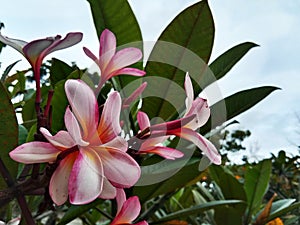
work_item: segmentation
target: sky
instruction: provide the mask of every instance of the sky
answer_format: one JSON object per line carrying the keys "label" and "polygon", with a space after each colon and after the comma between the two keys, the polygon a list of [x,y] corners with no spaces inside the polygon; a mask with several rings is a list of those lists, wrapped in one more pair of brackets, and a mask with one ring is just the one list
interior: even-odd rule
{"label": "sky", "polygon": [[[236,118],[241,123],[235,129],[248,129],[253,133],[245,143],[249,151],[231,156],[239,158],[244,154],[248,154],[253,159],[270,156],[270,152],[275,153],[282,149],[294,155],[298,153],[297,147],[300,143],[300,118],[300,109],[298,104],[300,100],[299,85],[300,67],[299,58],[300,46],[299,42],[300,38],[300,1],[270,0],[265,0],[263,4],[258,0],[247,1],[233,0],[214,1],[210,0],[209,4],[215,21],[215,39],[211,61],[233,46],[246,41],[254,42],[261,46],[253,49],[224,77],[217,83],[224,97],[244,89],[269,85],[280,87],[281,91],[276,91],[254,107]],[[35,39],[58,34],[64,35],[71,31],[80,31],[84,33],[84,38],[82,42],[71,48],[51,54],[49,58],[56,57],[69,63],[74,61],[81,67],[88,67],[91,63],[82,51],[82,46],[97,50],[99,45],[92,19],[88,2],[84,0],[68,0],[64,1],[56,0],[49,1],[29,0],[25,1],[11,0],[1,4],[0,11],[0,21],[6,25],[2,33],[7,36],[29,41]],[[163,30],[181,10],[197,2],[190,0],[129,0],[141,28],[144,40],[149,41],[155,41]],[[6,47],[0,55],[1,73],[11,63],[22,58],[22,62],[17,65],[16,69],[26,69],[29,65],[20,55],[10,48]]]}

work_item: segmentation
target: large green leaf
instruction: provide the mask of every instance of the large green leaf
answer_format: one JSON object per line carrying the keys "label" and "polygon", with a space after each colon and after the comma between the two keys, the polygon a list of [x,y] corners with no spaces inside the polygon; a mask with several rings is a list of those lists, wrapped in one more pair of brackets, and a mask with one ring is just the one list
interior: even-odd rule
{"label": "large green leaf", "polygon": [[[15,148],[18,144],[18,125],[13,106],[11,102],[8,94],[4,85],[0,81],[0,103],[1,101],[0,108],[0,145],[1,147],[0,152],[0,156],[3,162],[7,168],[13,178],[17,176],[18,166],[16,162],[12,160],[9,156],[9,152]],[[0,177],[0,189],[3,189],[7,187],[6,183],[2,177]]]}
{"label": "large green leaf", "polygon": [[250,223],[253,213],[257,212],[262,202],[263,197],[267,190],[272,168],[272,164],[271,160],[264,160],[255,165],[256,166],[249,165],[247,169],[246,169],[244,186],[247,197],[248,208],[246,218],[246,222]]}
{"label": "large green leaf", "polygon": [[206,87],[210,84],[226,75],[232,68],[236,63],[240,61],[245,54],[251,49],[258,46],[257,44],[249,42],[245,42],[235,46],[228,50],[212,62],[209,66],[212,71],[214,75],[213,77],[211,76],[203,76],[202,80],[201,81],[201,86],[202,88]]}
{"label": "large green leaf", "polygon": [[[167,27],[160,36],[151,53],[145,69],[147,73],[145,77],[151,77],[151,79],[159,78],[164,78],[169,82],[166,84],[161,84],[159,79],[156,80],[156,82],[148,83],[148,89],[155,92],[161,92],[162,97],[158,98],[154,98],[150,97],[144,100],[142,110],[148,113],[149,117],[152,118],[158,116],[166,120],[174,116],[173,114],[174,110],[166,103],[166,99],[175,95],[178,101],[183,105],[185,96],[183,95],[176,94],[176,89],[172,90],[171,85],[174,83],[182,88],[185,77],[185,72],[188,71],[193,78],[198,82],[207,70],[207,63],[211,55],[214,38],[214,24],[211,12],[207,1],[204,0],[189,7],[179,14]],[[198,87],[195,92],[199,91]]]}
{"label": "large green leaf", "polygon": [[208,133],[211,129],[216,127],[222,124],[226,121],[233,118],[238,115],[251,108],[262,100],[274,91],[280,88],[269,86],[260,87],[244,90],[227,97],[225,99],[218,102],[211,106],[211,116],[209,120],[206,125],[201,128],[201,133]]}
{"label": "large green leaf", "polygon": [[67,224],[68,223],[77,218],[94,207],[95,207],[101,203],[103,201],[100,199],[98,199],[88,204],[79,206],[77,205],[71,205],[58,224],[59,225]]}
{"label": "large green leaf", "polygon": [[220,200],[218,201],[213,201],[199,205],[185,209],[175,212],[161,218],[157,221],[154,223],[159,223],[166,222],[172,220],[178,219],[192,215],[199,214],[210,209],[215,209],[219,208],[224,210],[225,212],[226,210],[226,206],[233,205],[241,205],[246,203],[240,200]]}
{"label": "large green leaf", "polygon": [[58,59],[54,58],[52,58],[51,63],[50,71],[50,75],[51,85],[54,86],[58,81],[66,79],[67,77],[74,69],[70,66],[64,62]]}
{"label": "large green leaf", "polygon": [[[246,194],[244,190],[243,186],[231,173],[227,172],[223,166],[210,165],[209,170],[209,174],[220,188],[224,197],[226,200],[233,199],[238,199],[246,202]],[[246,205],[234,205],[230,206],[227,206],[226,210],[222,209],[216,209],[215,214],[215,219],[218,224],[234,224],[239,225],[237,224],[242,224],[242,217],[246,209]]]}
{"label": "large green leaf", "polygon": [[[135,186],[133,189],[133,194],[139,196],[141,202],[144,202],[154,197],[174,191],[179,188],[186,186],[187,184],[201,175],[199,171],[198,172],[199,159],[193,158],[174,175],[165,180],[164,181],[149,185],[143,186],[139,184],[141,186]],[[153,171],[153,176],[159,176],[162,174],[155,174],[155,171]],[[168,169],[172,170],[170,169],[172,168],[166,168],[166,173],[169,173]],[[180,159],[177,159],[178,164],[181,164]],[[165,166],[168,164],[163,164],[161,166]]]}
{"label": "large green leaf", "polygon": [[[127,47],[132,46],[140,48],[141,50],[143,49],[142,36],[139,25],[133,12],[127,0],[117,0],[113,1],[101,0],[87,0],[90,4],[91,9],[94,22],[98,37],[99,37],[104,29],[108,29],[116,35],[117,39],[117,45],[122,47]],[[120,75],[115,80],[119,81],[120,89],[124,87],[133,80],[137,78],[130,76]],[[133,67],[142,68],[142,63],[138,63]],[[90,49],[94,52],[98,52],[98,49]]]}
{"label": "large green leaf", "polygon": [[242,183],[239,182],[231,173],[227,172],[223,166],[211,165],[209,168],[209,173],[212,178],[221,189],[223,195],[225,199],[237,199],[241,200],[246,201],[246,196]]}

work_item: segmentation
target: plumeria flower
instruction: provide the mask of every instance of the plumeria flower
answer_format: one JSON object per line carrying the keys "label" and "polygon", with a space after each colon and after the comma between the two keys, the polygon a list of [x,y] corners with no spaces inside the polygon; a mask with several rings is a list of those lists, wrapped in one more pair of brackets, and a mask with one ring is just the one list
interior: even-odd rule
{"label": "plumeria flower", "polygon": [[91,88],[81,80],[67,80],[65,86],[66,93],[70,106],[66,110],[64,119],[67,131],[60,131],[53,137],[49,131],[44,128],[39,129],[49,142],[32,142],[23,144],[10,152],[10,157],[18,162],[27,163],[59,163],[51,178],[49,186],[50,195],[53,201],[58,205],[62,205],[68,198],[72,204],[86,204],[98,198],[111,199],[116,197],[116,187],[121,188],[127,188],[133,186],[139,178],[140,174],[140,168],[136,161],[126,153],[127,149],[127,142],[123,138],[119,136],[121,129],[119,120],[121,107],[121,99],[118,92],[112,92],[108,97],[104,105],[100,120],[99,115],[97,100]]}
{"label": "plumeria flower", "polygon": [[[63,40],[60,35],[53,37],[49,37],[32,41],[28,43],[24,41],[11,38],[4,36],[0,33],[0,41],[12,47],[21,53],[28,61],[32,67],[37,87],[41,86],[40,85],[40,68],[42,64],[43,59],[52,52],[70,47],[76,44],[82,40],[83,33],[78,32],[74,32],[72,33],[68,33]],[[37,88],[37,98],[40,98],[39,88]]]}
{"label": "plumeria flower", "polygon": [[[150,135],[149,139],[146,139],[141,145],[139,152],[150,152],[158,154],[166,158],[169,157],[164,152],[171,153],[170,148],[160,151],[160,149],[156,150],[155,148],[151,149],[148,146],[159,143],[159,137],[163,142],[166,136],[174,135],[185,139],[194,143],[198,148],[202,150],[205,156],[213,163],[218,165],[221,164],[221,157],[214,145],[207,139],[196,131],[199,128],[205,124],[209,118],[210,114],[210,110],[206,100],[202,98],[196,98],[194,101],[194,97],[192,84],[188,74],[187,73],[185,83],[185,88],[187,96],[186,101],[186,107],[187,109],[184,117],[178,120],[168,122],[154,125],[150,125],[148,117],[145,113],[139,111],[138,118],[140,128],[144,130],[148,128]],[[174,154],[177,155],[179,151],[175,150]],[[151,136],[156,138],[152,140]]]}
{"label": "plumeria flower", "polygon": [[[139,147],[138,153],[141,154],[146,154],[144,153],[151,154],[155,154],[159,155],[164,158],[173,160],[177,158],[181,158],[184,154],[181,152],[175,149],[163,146],[162,143],[166,141],[170,136],[171,135],[161,135],[160,131],[158,136],[155,136],[155,132],[156,131],[152,130],[152,136],[154,136],[155,137],[151,137],[151,135],[144,140]],[[150,127],[150,121],[146,113],[139,111],[137,117],[138,123],[141,131],[143,131]],[[181,122],[180,125],[178,126],[181,126]]]}
{"label": "plumeria flower", "polygon": [[143,82],[128,98],[123,99],[122,108],[123,109],[128,108],[130,105],[132,103],[140,96],[147,86],[147,82]]}
{"label": "plumeria flower", "polygon": [[[115,218],[111,223],[111,225],[121,225],[132,224],[133,221],[137,218],[140,213],[141,209],[141,206],[138,197],[136,196],[131,197],[126,200],[126,196],[123,190],[118,188],[117,193],[117,202],[118,210],[117,214]],[[147,225],[149,224],[145,221],[141,221],[141,222],[136,223],[136,225]]]}
{"label": "plumeria flower", "polygon": [[105,29],[102,33],[100,37],[100,43],[99,58],[96,57],[88,48],[84,47],[83,49],[86,55],[90,58],[96,63],[100,70],[101,74],[99,83],[97,89],[99,91],[107,80],[117,75],[126,74],[136,76],[141,76],[146,75],[144,71],[134,68],[126,67],[137,62],[142,58],[142,53],[140,49],[132,47],[125,48],[119,51],[116,51],[116,38],[114,34],[109,30]]}

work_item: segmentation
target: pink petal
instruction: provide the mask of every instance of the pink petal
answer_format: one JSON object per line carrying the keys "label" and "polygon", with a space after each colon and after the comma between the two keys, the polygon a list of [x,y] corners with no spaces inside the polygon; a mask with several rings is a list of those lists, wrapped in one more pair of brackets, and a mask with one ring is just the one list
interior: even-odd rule
{"label": "pink petal", "polygon": [[146,221],[142,221],[135,224],[136,225],[148,225],[148,222]]}
{"label": "pink petal", "polygon": [[98,59],[88,48],[84,47],[83,46],[83,50],[88,57],[92,59],[92,60],[98,64]]}
{"label": "pink petal", "polygon": [[57,156],[61,151],[53,146],[52,144],[44,142],[40,142],[34,141],[36,142],[31,142],[23,144],[19,146],[9,153],[10,157],[14,160],[18,162],[25,163],[25,164],[38,163],[53,162],[56,160]]}
{"label": "pink petal", "polygon": [[70,135],[76,144],[81,146],[85,146],[89,145],[89,142],[87,142],[82,139],[81,130],[81,129],[74,115],[71,111],[70,112],[69,106],[66,110],[64,118],[66,128],[68,131]]}
{"label": "pink petal", "polygon": [[119,213],[122,207],[126,200],[126,195],[124,189],[117,188],[117,196],[116,194],[117,208],[118,208],[117,213]]}
{"label": "pink petal", "polygon": [[128,142],[123,138],[119,136],[117,136],[117,137],[110,141],[106,143],[101,145],[102,147],[118,150],[125,152],[128,150]]}
{"label": "pink petal", "polygon": [[102,161],[104,170],[104,174],[107,179],[116,187],[123,188],[127,188],[132,186],[136,183],[140,176],[140,168],[136,161],[130,156],[128,154],[118,150],[100,147],[93,147],[98,153]]}
{"label": "pink petal", "polygon": [[68,188],[69,196],[71,204],[86,204],[93,201],[99,196],[102,191],[103,185],[103,166],[100,158],[92,149],[84,148],[86,149],[81,149],[75,162],[74,163],[70,176]]}
{"label": "pink petal", "polygon": [[46,50],[45,54],[47,55],[55,51],[67,48],[72,46],[78,43],[82,40],[83,34],[79,32],[69,32],[64,39],[60,40],[59,40],[52,45],[51,48]]}
{"label": "pink petal", "polygon": [[183,129],[179,129],[173,132],[173,134],[183,138],[192,142],[201,150],[203,151],[203,152],[214,164],[219,165],[221,164],[221,156],[218,152],[214,145],[208,140],[195,131],[192,130],[188,128],[181,128]]}
{"label": "pink petal", "polygon": [[108,79],[112,77],[117,75],[124,74],[135,76],[143,76],[147,73],[145,71],[138,69],[134,68],[130,68],[126,67],[128,68],[123,68],[115,71],[111,73],[108,77]]}
{"label": "pink petal", "polygon": [[11,38],[1,35],[1,31],[0,33],[0,41],[5,44],[10,46],[21,53],[23,55],[24,55],[23,51],[23,47],[28,43],[26,42],[25,41]]}
{"label": "pink petal", "polygon": [[103,178],[103,188],[101,194],[100,193],[99,198],[104,199],[114,199],[116,197],[117,193],[117,191],[115,187],[104,177]]}
{"label": "pink petal", "polygon": [[164,158],[172,160],[175,160],[176,158],[180,158],[184,156],[185,155],[181,152],[175,149],[161,146],[153,146],[155,147],[143,150],[143,148],[141,148],[141,150],[137,153],[146,153],[151,154],[151,153],[159,155]]}
{"label": "pink petal", "polygon": [[189,111],[192,105],[192,103],[194,99],[194,93],[192,83],[188,73],[187,71],[185,79],[185,83],[184,84],[187,97],[185,101],[186,105],[186,110]]}
{"label": "pink petal", "polygon": [[138,125],[139,123],[140,130],[143,130],[149,127],[150,127],[150,121],[146,113],[145,113],[141,111],[139,111],[137,115]]}
{"label": "pink petal", "polygon": [[98,104],[95,96],[91,88],[85,83],[81,80],[67,80],[65,84],[65,89],[68,100],[71,106],[72,110],[80,124],[83,131],[83,138],[87,138],[90,133],[95,133],[97,126],[99,117]]}
{"label": "pink petal", "polygon": [[126,108],[139,97],[147,86],[147,82],[145,82],[141,84],[129,97],[123,100],[123,107],[121,108]]}
{"label": "pink petal", "polygon": [[76,145],[76,144],[68,132],[64,131],[59,131],[56,135],[52,136],[50,132],[46,129],[42,127],[41,129],[40,127],[40,131],[47,140],[58,149],[63,150],[70,148]]}
{"label": "pink petal", "polygon": [[112,140],[117,136],[119,135],[121,131],[120,122],[121,100],[121,98],[118,92],[112,92],[108,97],[104,105],[104,106],[99,124],[98,128],[98,132],[100,139],[102,143],[106,143]]}
{"label": "pink petal", "polygon": [[68,186],[70,174],[75,160],[78,154],[79,153],[72,153],[62,160],[57,168],[53,174],[50,181],[49,188],[49,192],[52,199],[55,204],[60,205],[64,204],[67,201],[68,197]]}
{"label": "pink petal", "polygon": [[140,49],[132,47],[128,47],[130,48],[126,48],[119,51],[114,55],[110,62],[105,69],[104,73],[107,74],[109,74],[114,71],[119,70],[125,67],[133,64],[139,61],[142,57],[142,53]]}
{"label": "pink petal", "polygon": [[208,120],[210,116],[210,108],[208,107],[207,100],[202,98],[196,98],[192,103],[192,105],[190,109],[186,114],[185,116],[196,115],[196,118],[195,118],[184,127],[186,127],[195,130],[200,127],[204,125]]}
{"label": "pink petal", "polygon": [[190,115],[183,118],[172,121],[167,122],[154,125],[150,127],[150,130],[153,131],[160,131],[164,132],[164,130],[167,134],[167,131],[176,129],[180,128],[184,126],[194,119],[197,116],[195,115]]}
{"label": "pink petal", "polygon": [[[33,67],[35,68],[37,63],[40,64],[42,60],[45,56],[42,55],[43,51],[48,48],[53,44],[53,42],[58,40],[62,37],[58,35],[55,37],[40,39],[38,39],[30,42],[26,45],[24,46],[23,51],[26,57],[32,66]],[[39,65],[37,66],[39,67],[41,65]]]}
{"label": "pink petal", "polygon": [[99,63],[101,66],[101,70],[105,70],[105,69],[107,65],[115,54],[116,50],[116,39],[115,35],[110,31],[111,30],[105,29],[102,33],[100,37],[100,41],[99,58]]}
{"label": "pink petal", "polygon": [[129,224],[135,220],[138,216],[140,212],[141,208],[139,200],[137,196],[133,196],[128,199],[127,200],[123,205],[122,208],[115,218],[112,222],[111,225],[118,224]]}

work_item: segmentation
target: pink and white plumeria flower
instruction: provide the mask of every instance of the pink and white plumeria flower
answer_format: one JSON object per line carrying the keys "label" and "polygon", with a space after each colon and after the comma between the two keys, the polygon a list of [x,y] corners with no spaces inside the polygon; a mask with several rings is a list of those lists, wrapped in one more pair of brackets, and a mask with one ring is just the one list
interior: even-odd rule
{"label": "pink and white plumeria flower", "polygon": [[185,83],[185,88],[187,96],[186,101],[186,112],[183,118],[177,120],[159,124],[154,125],[150,125],[148,117],[144,112],[138,112],[138,118],[139,124],[142,132],[148,128],[150,133],[148,138],[144,140],[140,146],[139,153],[153,153],[158,154],[166,158],[170,157],[175,156],[174,158],[178,158],[182,156],[179,151],[171,148],[163,147],[156,147],[160,140],[163,141],[159,143],[161,143],[167,139],[169,135],[174,135],[185,139],[194,143],[209,159],[213,163],[218,165],[221,164],[221,157],[214,145],[207,139],[196,131],[196,130],[202,126],[206,123],[210,116],[210,110],[206,100],[202,98],[196,98],[194,101],[193,87],[189,76],[187,73]]}
{"label": "pink and white plumeria flower", "polygon": [[101,73],[99,82],[96,93],[101,89],[105,82],[114,76],[122,74],[126,74],[134,76],[141,76],[145,75],[145,71],[133,68],[126,67],[137,62],[142,58],[142,53],[140,49],[132,47],[125,48],[120,50],[121,51],[116,51],[116,38],[114,34],[109,30],[105,29],[102,33],[100,37],[100,43],[99,58],[96,57],[88,48],[84,47],[83,49],[86,55],[90,58],[96,63],[99,68]]}
{"label": "pink and white plumeria flower", "polygon": [[32,142],[23,144],[10,152],[10,157],[18,162],[27,163],[42,163],[46,162],[53,163],[57,161],[58,165],[51,178],[49,188],[50,195],[53,201],[58,205],[62,205],[68,198],[72,204],[86,204],[98,198],[111,199],[116,197],[116,188],[127,188],[133,186],[139,178],[140,174],[140,168],[136,161],[126,153],[127,149],[127,142],[122,137],[118,136],[121,131],[119,120],[121,105],[121,99],[118,92],[112,92],[105,103],[103,109],[100,119],[97,101],[91,88],[81,80],[67,80],[65,86],[65,90],[70,106],[66,110],[64,119],[67,131],[60,131],[53,137],[49,131],[44,128],[39,129],[49,142]]}
{"label": "pink and white plumeria flower", "polygon": [[[126,196],[123,190],[124,189],[117,189],[117,196],[116,198],[117,202],[118,210],[117,214],[115,218],[111,223],[111,225],[121,225],[132,224],[133,221],[137,218],[140,213],[141,209],[141,206],[138,197],[136,196],[131,197],[126,200]],[[142,221],[134,224],[138,225],[147,225],[149,224],[145,221]]]}
{"label": "pink and white plumeria flower", "polygon": [[[140,140],[141,144],[139,147],[138,153],[141,154],[146,154],[144,153],[151,154],[155,154],[159,155],[164,158],[174,160],[174,159],[183,157],[184,155],[183,153],[175,149],[164,146],[161,144],[164,142],[171,136],[169,135],[161,135],[161,132],[157,132],[160,134],[157,136],[155,135],[155,131],[152,130],[152,132],[148,138],[142,141],[141,142]],[[150,128],[150,121],[146,113],[139,111],[137,115],[137,118],[140,129],[142,131],[148,128]],[[181,126],[181,123],[178,125]]]}
{"label": "pink and white plumeria flower", "polygon": [[[80,42],[82,39],[83,34],[79,32],[71,32],[70,34],[69,32],[63,40],[60,35],[53,37],[49,37],[32,41],[28,43],[22,40],[15,39],[4,36],[0,33],[0,41],[10,46],[18,51],[27,59],[31,66],[33,70],[36,83],[36,86],[39,87],[40,85],[40,68],[42,64],[43,59],[52,52],[70,47]],[[37,93],[38,99],[41,93]],[[39,88],[36,89],[39,91]]]}

